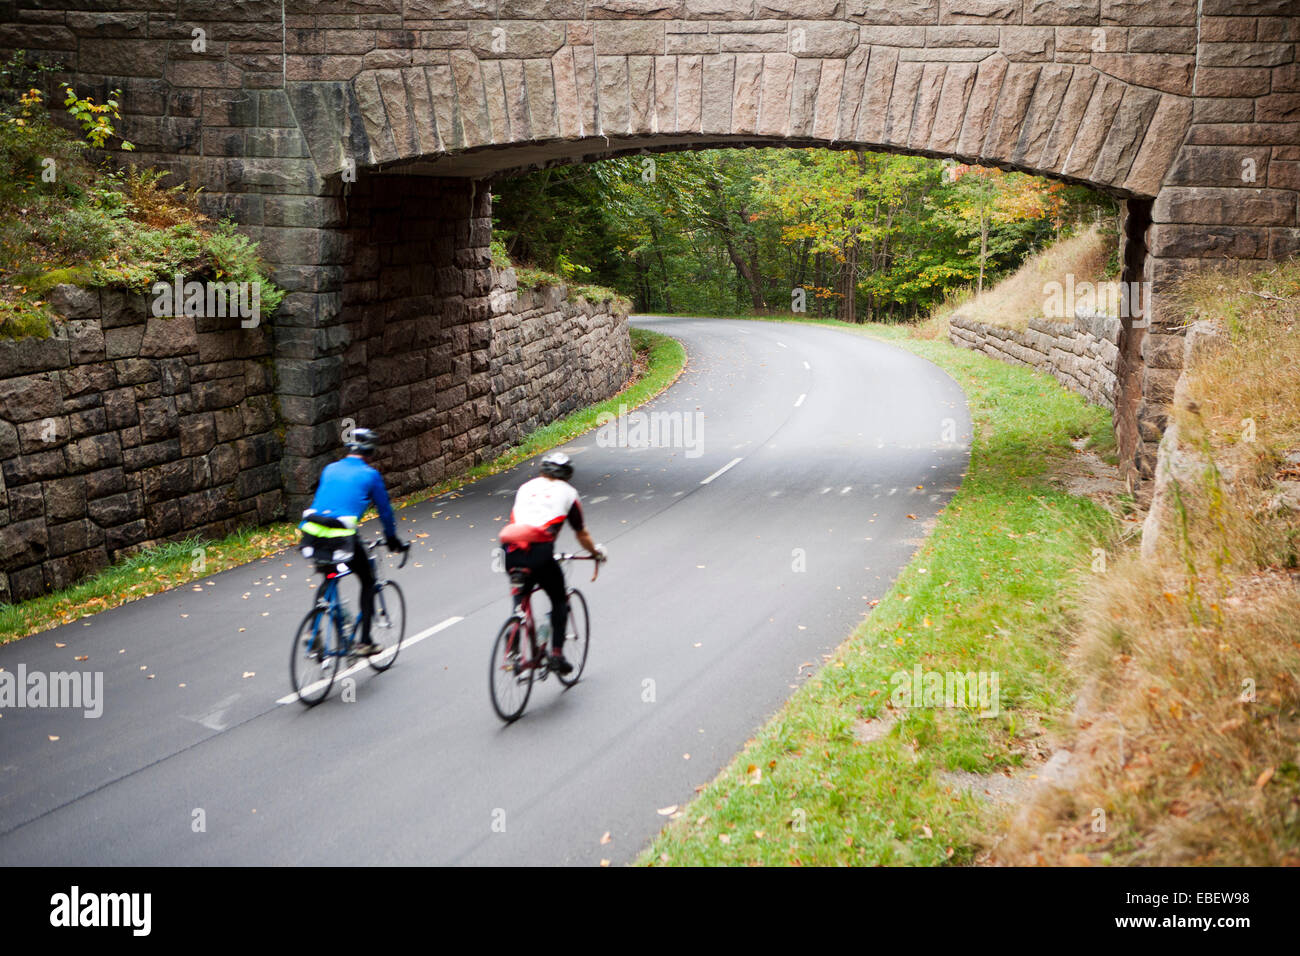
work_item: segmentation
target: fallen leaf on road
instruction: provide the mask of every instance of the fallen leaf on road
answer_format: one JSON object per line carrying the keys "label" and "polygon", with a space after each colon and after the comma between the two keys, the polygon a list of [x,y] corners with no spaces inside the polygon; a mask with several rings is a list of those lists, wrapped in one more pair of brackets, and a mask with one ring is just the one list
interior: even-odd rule
{"label": "fallen leaf on road", "polygon": [[608,844],[611,840],[611,835],[609,831],[606,831],[600,839],[600,843],[603,845]]}
{"label": "fallen leaf on road", "polygon": [[75,661],[84,661],[88,660],[88,655],[81,655],[75,657]]}
{"label": "fallen leaf on road", "polygon": [[601,867],[610,867],[610,860],[606,859],[601,859],[600,864]]}
{"label": "fallen leaf on road", "polygon": [[66,644],[64,643],[60,643],[56,642],[56,647],[58,648],[62,648],[66,646]]}
{"label": "fallen leaf on road", "polygon": [[55,735],[49,735],[48,739],[52,742],[58,741],[60,739],[59,736]]}
{"label": "fallen leaf on road", "polygon": [[249,671],[245,671],[243,674],[243,678],[246,679],[255,676],[255,672]]}
{"label": "fallen leaf on road", "polygon": [[660,815],[667,816],[673,813],[678,809],[678,805],[670,805],[670,806],[658,809],[657,812]]}

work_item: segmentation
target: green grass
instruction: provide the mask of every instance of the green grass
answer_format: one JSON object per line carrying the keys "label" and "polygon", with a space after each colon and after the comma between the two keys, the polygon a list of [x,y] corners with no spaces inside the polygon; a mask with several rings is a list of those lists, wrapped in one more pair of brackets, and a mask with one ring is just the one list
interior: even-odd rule
{"label": "green grass", "polygon": [[493,264],[499,269],[514,269],[517,284],[520,289],[538,289],[563,286],[566,291],[566,300],[572,303],[584,300],[594,305],[611,303],[615,311],[628,315],[632,310],[632,301],[613,289],[593,284],[584,284],[549,271],[515,263],[511,260],[504,240],[499,237],[492,239],[490,250]]}
{"label": "green grass", "polygon": [[[70,588],[14,605],[0,605],[0,645],[279,552],[297,541],[296,522],[281,522],[270,525],[245,529],[220,540],[207,542],[194,538],[162,544],[121,561]],[[496,474],[595,427],[599,413],[618,410],[618,405],[637,406],[656,396],[674,382],[685,366],[686,354],[680,343],[667,336],[639,329],[631,329],[632,345],[647,367],[644,374],[616,396],[530,433],[523,442],[492,462],[478,465],[466,473],[394,501],[395,510],[405,508],[489,475]]]}
{"label": "green grass", "polygon": [[[1088,573],[1093,547],[1103,546],[1114,532],[1113,520],[1098,504],[1057,491],[1046,479],[1055,463],[1076,453],[1069,442],[1082,436],[1103,451],[1112,444],[1110,417],[1043,375],[937,341],[912,339],[906,327],[817,322],[892,342],[942,366],[966,391],[975,428],[969,472],[928,539],[876,609],[710,785],[670,823],[638,860],[647,865],[929,865],[972,863],[995,819],[979,799],[942,778],[945,769],[990,773],[1020,765],[1032,737],[1062,720],[1071,697],[1064,650],[1071,582]],[[890,676],[919,664],[924,671],[995,672],[999,678],[999,717],[982,719],[966,708],[888,707],[895,688]],[[879,718],[896,721],[878,740],[859,741],[854,725]]]}

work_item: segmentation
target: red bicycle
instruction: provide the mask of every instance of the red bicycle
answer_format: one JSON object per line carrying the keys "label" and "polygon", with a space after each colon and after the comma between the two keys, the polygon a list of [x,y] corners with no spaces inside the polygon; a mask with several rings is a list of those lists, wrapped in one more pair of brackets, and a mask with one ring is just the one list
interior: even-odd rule
{"label": "red bicycle", "polygon": [[[514,571],[511,582],[524,588],[519,609],[511,614],[500,630],[494,642],[490,664],[489,682],[492,704],[498,716],[506,723],[511,723],[522,715],[530,696],[534,679],[544,680],[553,672],[549,665],[549,641],[540,639],[531,607],[531,596],[535,588],[528,580],[526,571]],[[577,683],[583,671],[588,653],[590,625],[585,597],[576,588],[568,587],[566,593],[568,616],[563,650],[573,669],[567,674],[554,673],[566,689]],[[597,560],[594,556],[560,553],[555,556],[557,561]],[[598,576],[598,560],[591,580]]]}

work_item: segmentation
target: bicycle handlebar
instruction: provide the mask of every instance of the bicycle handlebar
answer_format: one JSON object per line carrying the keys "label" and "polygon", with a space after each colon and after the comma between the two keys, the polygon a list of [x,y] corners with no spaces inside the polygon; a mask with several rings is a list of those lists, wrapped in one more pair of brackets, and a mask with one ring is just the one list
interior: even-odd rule
{"label": "bicycle handlebar", "polygon": [[559,553],[554,555],[555,561],[567,561],[588,560],[594,562],[592,581],[594,582],[598,576],[600,565],[607,559],[600,555],[569,553]]}
{"label": "bicycle handlebar", "polygon": [[[407,562],[410,551],[410,545],[408,541],[406,548],[401,549],[401,559],[397,567],[399,569],[403,568]],[[376,550],[379,545],[386,542],[384,538],[379,537],[367,544],[367,550],[372,551]]]}

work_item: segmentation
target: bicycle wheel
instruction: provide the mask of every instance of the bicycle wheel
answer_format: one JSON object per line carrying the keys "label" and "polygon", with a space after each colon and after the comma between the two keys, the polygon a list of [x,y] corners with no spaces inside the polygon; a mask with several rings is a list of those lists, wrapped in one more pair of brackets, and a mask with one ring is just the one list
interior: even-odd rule
{"label": "bicycle wheel", "polygon": [[329,692],[342,659],[336,652],[341,640],[328,609],[318,607],[312,609],[304,618],[295,635],[291,651],[290,666],[291,681],[300,701],[308,707],[320,702]]}
{"label": "bicycle wheel", "polygon": [[489,682],[492,704],[498,716],[507,723],[513,722],[521,715],[530,696],[536,669],[528,661],[531,652],[524,623],[513,616],[502,626],[494,642],[490,664]]}
{"label": "bicycle wheel", "polygon": [[557,674],[558,679],[566,687],[570,687],[577,683],[583,671],[588,652],[590,624],[586,602],[580,591],[571,587],[567,593],[568,614],[563,652],[566,659],[574,669],[567,675]]}
{"label": "bicycle wheel", "polygon": [[399,587],[394,582],[384,581],[376,590],[374,610],[371,624],[372,630],[371,638],[384,646],[380,653],[367,658],[370,667],[379,672],[385,671],[395,662],[404,636],[405,620],[405,608],[404,597]]}

